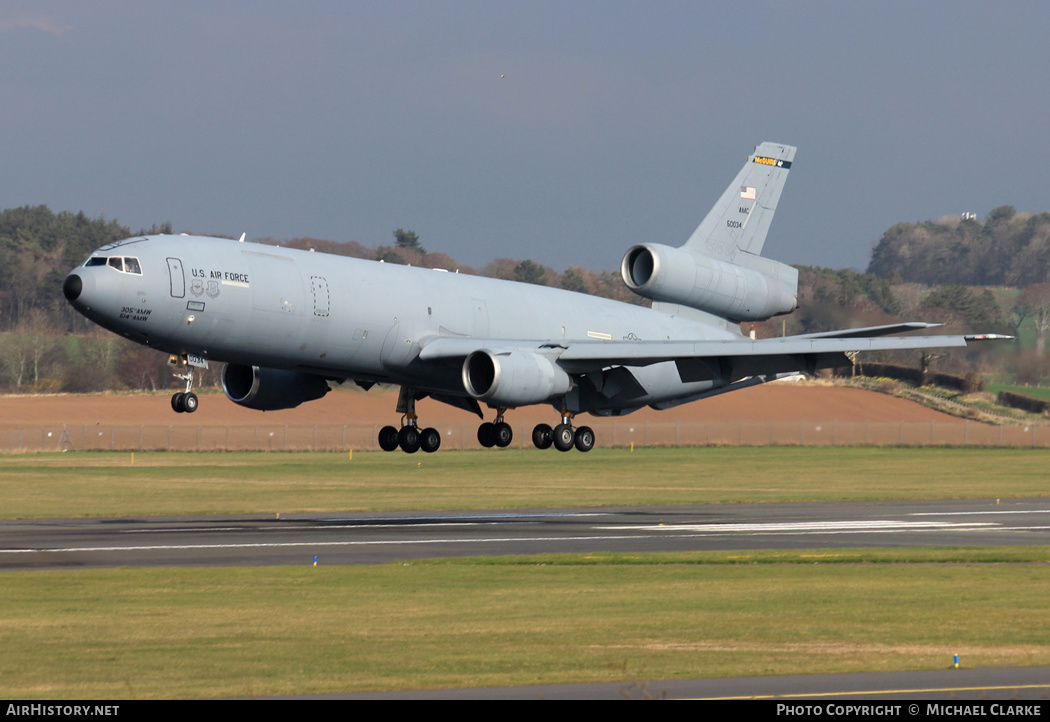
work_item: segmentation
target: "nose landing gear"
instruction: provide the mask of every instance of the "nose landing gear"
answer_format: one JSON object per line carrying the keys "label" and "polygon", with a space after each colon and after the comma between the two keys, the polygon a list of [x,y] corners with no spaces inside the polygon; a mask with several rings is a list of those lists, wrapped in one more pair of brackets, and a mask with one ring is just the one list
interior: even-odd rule
{"label": "nose landing gear", "polygon": [[[185,355],[180,356],[173,354],[169,356],[169,364],[174,368],[173,375],[186,382],[186,388],[184,392],[175,393],[171,398],[172,409],[177,413],[192,413],[197,410],[199,403],[198,397],[191,391],[193,380],[193,366],[189,365]],[[177,373],[179,368],[186,368],[186,373]]]}
{"label": "nose landing gear", "polygon": [[198,408],[199,402],[198,397],[193,392],[178,392],[173,395],[171,399],[171,404],[174,411],[178,413],[193,413]]}

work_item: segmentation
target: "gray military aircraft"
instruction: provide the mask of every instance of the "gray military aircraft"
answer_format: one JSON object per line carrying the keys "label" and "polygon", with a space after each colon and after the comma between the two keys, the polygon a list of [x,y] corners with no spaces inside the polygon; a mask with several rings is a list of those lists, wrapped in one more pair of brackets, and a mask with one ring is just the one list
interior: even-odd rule
{"label": "gray military aircraft", "polygon": [[275,247],[210,237],[161,235],[136,237],[103,246],[67,275],[62,291],[70,303],[90,320],[131,340],[167,352],[187,386],[171,398],[175,412],[194,412],[199,402],[192,390],[193,368],[223,361],[222,385],[230,401],[259,411],[290,408],[325,395],[333,384],[352,380],[366,389],[377,383],[398,384],[401,427],[384,426],[377,439],[384,450],[437,451],[442,436],[418,423],[415,402],[427,396],[484,417],[482,402],[495,412],[494,420],[480,424],[477,437],[484,446],[508,446],[513,436],[505,412],[523,405],[552,404],[561,423],[537,425],[532,434],[536,447],[589,451],[596,441],[591,428],[572,424],[582,411],[601,416],[626,414],[646,406],[662,409],[804,372],[852,364],[850,354],[856,351],[964,346],[976,336],[888,336],[936,324],[910,323],[756,340],[743,335],[740,324],[790,313],[797,307],[797,269],[759,255],[797,149],[784,144],[761,143],[700,225],[681,248],[647,242],[628,249],[620,270],[627,287],[654,303],[647,308],[553,288]]}

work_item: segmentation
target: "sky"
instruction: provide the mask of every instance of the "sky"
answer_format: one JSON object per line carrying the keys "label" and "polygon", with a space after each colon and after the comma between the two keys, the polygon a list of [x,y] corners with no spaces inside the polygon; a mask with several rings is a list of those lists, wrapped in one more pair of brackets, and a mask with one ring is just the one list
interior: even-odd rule
{"label": "sky", "polygon": [[373,245],[392,244],[395,228],[413,229],[424,247],[478,268],[497,258],[532,259],[561,271],[572,265],[617,270],[624,251],[640,242],[682,245],[760,141],[786,143],[799,148],[763,253],[781,262],[865,270],[873,245],[891,225],[1014,205],[1018,211],[1047,212],[1047,122],[1050,118],[1050,3],[1028,2],[549,1],[355,2],[5,0],[0,6],[0,208],[35,205],[115,219],[134,230],[169,221],[180,232],[286,239],[305,236]]}

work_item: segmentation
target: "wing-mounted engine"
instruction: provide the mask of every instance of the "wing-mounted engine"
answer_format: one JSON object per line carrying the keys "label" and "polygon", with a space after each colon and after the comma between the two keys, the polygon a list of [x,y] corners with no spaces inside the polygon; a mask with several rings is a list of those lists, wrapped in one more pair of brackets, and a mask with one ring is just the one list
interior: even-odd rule
{"label": "wing-mounted engine", "polygon": [[487,350],[479,350],[467,355],[462,368],[462,377],[465,390],[473,398],[498,406],[514,407],[545,402],[552,397],[563,395],[574,386],[571,377],[559,366],[544,356],[527,351],[496,352]]}
{"label": "wing-mounted engine", "polygon": [[263,368],[239,364],[227,364],[222,373],[222,383],[224,391],[231,401],[251,409],[266,411],[294,408],[304,402],[319,399],[329,391],[328,383],[322,377],[301,372]]}
{"label": "wing-mounted engine", "polygon": [[683,305],[738,322],[766,320],[774,316],[790,313],[797,307],[797,269],[778,262],[738,250],[732,256],[732,262],[720,260],[685,248],[675,248],[659,244],[640,244],[629,249],[621,262],[621,275],[627,286],[636,293],[652,300]]}

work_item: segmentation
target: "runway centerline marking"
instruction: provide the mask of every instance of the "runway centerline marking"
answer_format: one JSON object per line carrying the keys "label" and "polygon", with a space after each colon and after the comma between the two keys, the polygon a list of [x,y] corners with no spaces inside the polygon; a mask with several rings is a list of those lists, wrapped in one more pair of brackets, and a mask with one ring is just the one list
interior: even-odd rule
{"label": "runway centerline marking", "polygon": [[789,533],[793,532],[820,531],[857,532],[897,529],[904,531],[911,531],[929,529],[974,529],[1001,526],[994,522],[961,523],[957,522],[923,522],[875,520],[869,521],[795,522],[750,523],[738,524],[693,524],[649,525],[609,527],[596,527],[596,529],[682,532],[686,531],[728,533],[739,532]]}
{"label": "runway centerline marking", "polygon": [[[714,531],[707,533],[678,533],[584,536],[538,537],[492,537],[478,538],[383,540],[311,541],[291,542],[253,542],[222,544],[196,544],[77,547],[0,549],[0,555],[9,554],[108,552],[265,548],[383,546],[406,545],[410,546],[459,544],[466,545],[531,542],[545,544],[552,542],[613,541],[636,541],[644,539],[666,539],[670,536],[681,539],[718,537],[731,535]],[[942,524],[931,527],[923,525],[918,528],[884,528],[784,531],[778,533],[782,536],[809,536],[864,533],[876,534],[933,533],[944,531],[998,531],[1003,529],[989,529],[987,525],[972,526],[959,524],[945,528]],[[760,536],[769,535],[770,531],[753,531],[749,532],[736,532],[731,536]],[[1021,529],[1046,530],[1050,527],[1025,527]],[[675,532],[674,527],[665,527],[661,530]]]}
{"label": "runway centerline marking", "polygon": [[907,516],[962,516],[1006,514],[1045,514],[1050,513],[1050,510],[1041,510],[995,510],[979,511],[957,512],[932,512],[910,513]]}
{"label": "runway centerline marking", "polygon": [[[462,522],[440,523],[385,524],[341,524],[280,526],[280,527],[253,526],[208,528],[141,529],[120,530],[121,534],[174,533],[205,533],[234,531],[239,532],[274,532],[291,531],[306,532],[323,529],[406,529],[432,527],[494,526],[500,522]],[[522,524],[536,524],[539,522],[522,522]]]}

